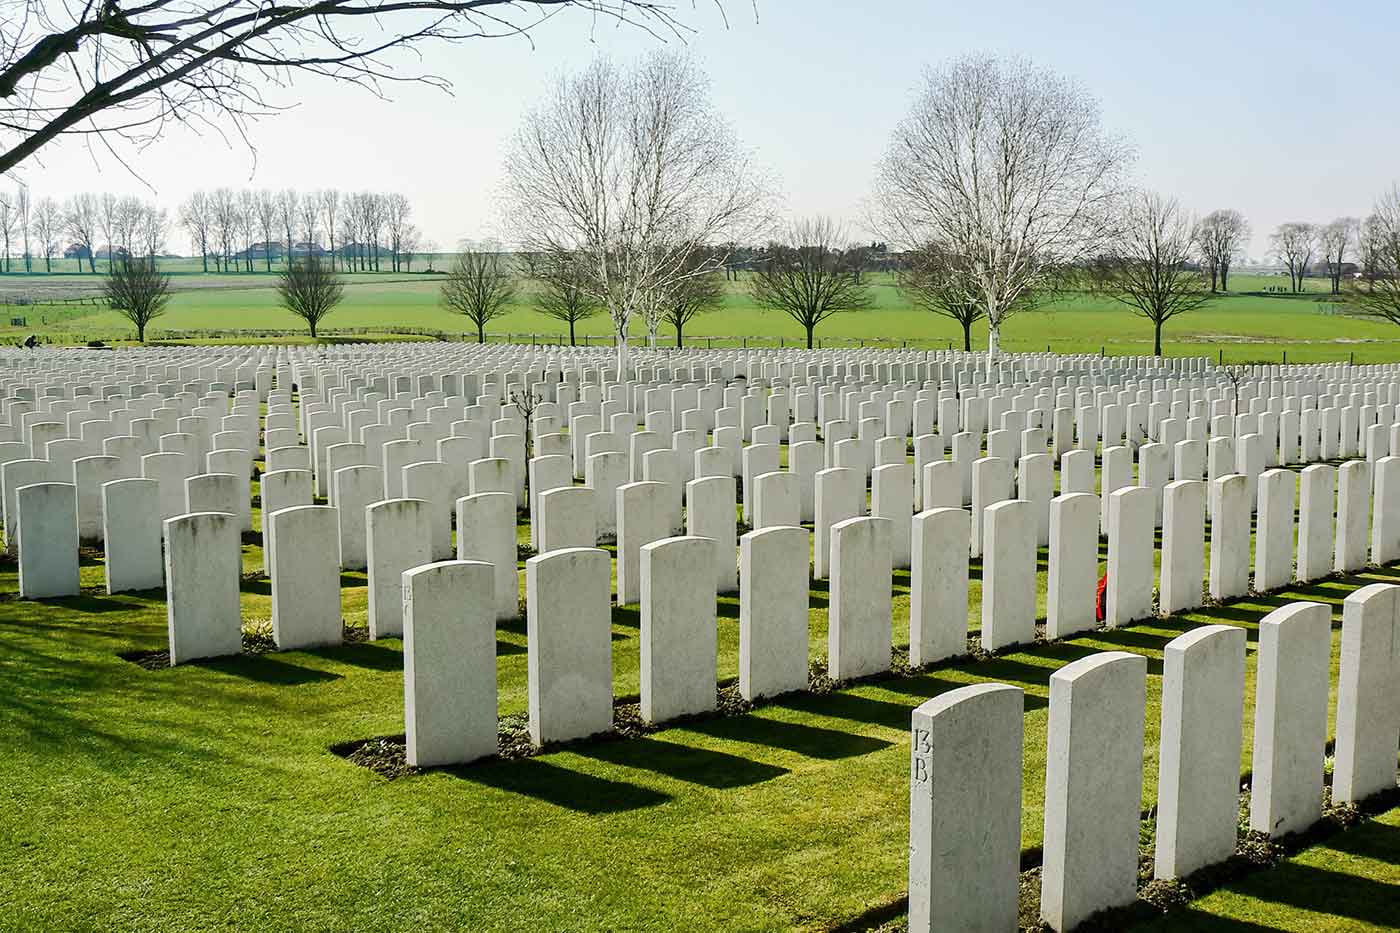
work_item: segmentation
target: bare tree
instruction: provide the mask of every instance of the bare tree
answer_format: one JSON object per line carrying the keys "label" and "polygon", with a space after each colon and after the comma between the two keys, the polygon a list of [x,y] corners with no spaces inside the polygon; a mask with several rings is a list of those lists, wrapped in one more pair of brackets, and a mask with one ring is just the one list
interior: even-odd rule
{"label": "bare tree", "polygon": [[1350,249],[1357,241],[1360,235],[1360,221],[1354,217],[1341,217],[1317,229],[1317,245],[1327,266],[1331,287],[1331,294],[1340,295],[1343,270]]}
{"label": "bare tree", "polygon": [[340,208],[341,196],[337,190],[327,189],[319,193],[319,201],[321,214],[327,236],[329,257],[332,269],[336,268],[336,248],[337,216]]}
{"label": "bare tree", "polygon": [[407,224],[401,235],[401,242],[400,246],[402,253],[403,271],[409,272],[416,253],[420,247],[422,238],[421,233],[415,225]]}
{"label": "bare tree", "polygon": [[278,193],[278,220],[285,238],[285,267],[290,267],[293,256],[293,249],[295,242],[295,230],[300,214],[300,197],[294,189],[285,189]]}
{"label": "bare tree", "polygon": [[42,197],[34,204],[34,228],[44,260],[46,272],[51,273],[53,258],[60,245],[59,240],[63,227],[63,216],[58,202],[51,197]]}
{"label": "bare tree", "polygon": [[1385,258],[1386,223],[1382,217],[1374,213],[1366,218],[1361,224],[1358,237],[1358,249],[1361,278],[1367,285],[1368,290],[1373,290],[1375,281],[1381,276]]}
{"label": "bare tree", "polygon": [[797,222],[789,228],[783,241],[770,244],[766,257],[760,261],[749,282],[750,294],[761,308],[783,312],[804,328],[808,349],[813,348],[815,328],[833,314],[868,309],[872,303],[869,287],[860,283],[857,271],[845,260],[840,245],[847,241],[839,224],[825,218],[814,218]]}
{"label": "bare tree", "polygon": [[618,372],[628,372],[628,332],[633,318],[681,279],[722,267],[723,254],[711,253],[711,266],[691,262],[698,249],[763,228],[771,213],[766,184],[710,100],[708,79],[693,61],[683,54],[657,51],[625,71],[600,58],[578,74],[559,78],[541,105],[527,115],[511,143],[506,160],[506,213],[517,245],[524,250],[570,258],[587,271],[586,289],[610,316],[616,340]]}
{"label": "bare tree", "polygon": [[32,204],[29,189],[22,184],[17,190],[15,198],[16,212],[16,222],[22,244],[22,256],[26,273],[32,272],[32,256],[30,240],[32,213]]}
{"label": "bare tree", "polygon": [[11,242],[14,235],[16,224],[15,200],[12,196],[0,194],[0,240],[2,240],[3,252],[0,256],[6,273],[11,271],[12,246]]}
{"label": "bare tree", "polygon": [[1367,265],[1371,268],[1364,290],[1355,281],[1349,284],[1348,305],[1356,314],[1400,324],[1400,186],[1396,186],[1379,198],[1372,213],[1365,223],[1363,240]]}
{"label": "bare tree", "polygon": [[321,322],[343,298],[344,286],[342,279],[321,257],[311,254],[289,263],[278,276],[276,287],[282,306],[308,324],[311,338],[315,339]]}
{"label": "bare tree", "polygon": [[199,252],[202,262],[202,271],[208,273],[208,258],[214,241],[212,232],[214,224],[212,201],[204,191],[194,191],[182,204],[179,210],[180,223],[185,229],[193,248]]}
{"label": "bare tree", "polygon": [[1295,294],[1302,291],[1303,281],[1317,243],[1317,228],[1314,224],[1303,222],[1291,222],[1280,225],[1271,237],[1271,249],[1274,255],[1288,270],[1290,277],[1290,288]]}
{"label": "bare tree", "polygon": [[137,231],[141,222],[144,206],[140,199],[134,196],[126,196],[119,199],[117,207],[117,223],[121,248],[127,256],[134,256],[136,249]]}
{"label": "bare tree", "polygon": [[116,245],[120,235],[120,226],[119,199],[113,193],[105,193],[101,195],[99,206],[99,226],[102,236],[107,240],[108,264],[108,273],[113,272],[116,255]]}
{"label": "bare tree", "polygon": [[239,226],[237,198],[230,188],[218,188],[213,191],[211,197],[212,227],[217,241],[216,263],[222,271],[228,271],[228,266],[235,252]]}
{"label": "bare tree", "polygon": [[938,243],[927,243],[909,252],[906,258],[906,265],[898,271],[898,287],[914,305],[934,314],[950,318],[962,328],[965,352],[972,349],[971,331],[974,325],[986,317],[986,308],[978,286],[978,282],[966,260],[961,259],[951,250]]}
{"label": "bare tree", "polygon": [[138,233],[141,250],[147,258],[149,265],[154,269],[160,253],[164,250],[170,227],[170,223],[167,211],[152,204],[143,205],[139,218]]}
{"label": "bare tree", "polygon": [[1233,262],[1245,252],[1250,236],[1250,227],[1243,214],[1235,210],[1222,209],[1211,212],[1197,225],[1195,237],[1203,271],[1210,277],[1210,292],[1228,291],[1228,275]]}
{"label": "bare tree", "polygon": [[692,261],[707,264],[708,271],[678,279],[672,286],[661,293],[659,303],[661,320],[674,328],[677,348],[683,348],[684,328],[698,316],[718,309],[724,304],[725,282],[720,269],[715,266],[708,257],[701,256]]}
{"label": "bare tree", "polygon": [[532,298],[539,313],[568,324],[570,345],[576,345],[576,325],[581,321],[599,314],[604,310],[589,288],[589,271],[568,257],[552,254],[542,262],[536,263],[534,277],[538,283]]}
{"label": "bare tree", "polygon": [[463,315],[475,324],[479,343],[485,343],[485,327],[490,321],[508,313],[508,305],[515,296],[514,276],[507,257],[491,244],[480,248],[468,248],[460,254],[452,270],[448,272],[441,285],[440,301],[450,310]]}
{"label": "bare tree", "polygon": [[1132,154],[1126,145],[1102,130],[1098,102],[1076,83],[1024,61],[972,55],[927,73],[908,114],[896,129],[877,172],[875,199],[878,222],[907,245],[937,240],[968,263],[979,289],[989,326],[988,364],[997,357],[1002,325],[1010,315],[1029,306],[1056,282],[1056,273],[1098,252],[1109,229],[1106,222]]}
{"label": "bare tree", "polygon": [[249,120],[284,108],[264,98],[263,86],[289,87],[295,74],[312,74],[380,93],[385,83],[417,82],[444,89],[449,83],[439,76],[404,71],[400,59],[426,43],[526,33],[562,8],[578,9],[594,22],[601,18],[636,25],[648,32],[682,34],[687,31],[670,6],[645,0],[529,0],[323,0],[269,5],[258,0],[155,0],[64,5],[35,0],[10,0],[0,52],[0,173],[7,173],[63,134],[90,134],[142,143],[159,137],[166,123],[177,121],[200,127],[231,123],[236,135],[245,136]]}
{"label": "bare tree", "polygon": [[307,246],[308,254],[315,254],[321,209],[319,198],[315,193],[309,193],[301,199],[300,212],[301,229]]}
{"label": "bare tree", "polygon": [[111,308],[119,313],[136,327],[138,342],[144,342],[147,328],[151,321],[163,314],[169,298],[170,277],[158,271],[154,264],[124,256],[109,268],[104,284],[104,294]]}
{"label": "bare tree", "polygon": [[262,239],[266,272],[272,272],[272,253],[273,241],[278,222],[278,203],[276,195],[266,188],[257,192],[255,199],[255,211],[260,234]]}
{"label": "bare tree", "polygon": [[68,203],[64,212],[64,224],[65,234],[75,248],[78,271],[81,272],[83,258],[87,259],[90,272],[95,273],[95,256],[99,207],[97,198],[89,192],[73,196]]}
{"label": "bare tree", "polygon": [[1154,355],[1162,356],[1162,326],[1178,315],[1198,309],[1211,298],[1200,273],[1187,267],[1195,257],[1195,231],[1191,222],[1175,200],[1144,192],[1124,198],[1121,215],[1114,225],[1117,234],[1108,251],[1089,264],[1094,285],[1152,323],[1154,330]]}
{"label": "bare tree", "polygon": [[390,250],[392,271],[399,272],[401,263],[400,257],[403,246],[404,233],[409,224],[409,218],[411,214],[411,206],[406,197],[398,193],[391,193],[384,197],[385,218]]}

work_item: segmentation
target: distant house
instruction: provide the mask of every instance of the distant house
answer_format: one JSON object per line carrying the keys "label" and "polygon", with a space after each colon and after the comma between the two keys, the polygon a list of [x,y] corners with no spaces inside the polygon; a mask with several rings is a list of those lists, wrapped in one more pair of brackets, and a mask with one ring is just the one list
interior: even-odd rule
{"label": "distant house", "polygon": [[235,254],[234,259],[265,261],[270,258],[274,260],[280,260],[284,254],[284,247],[282,241],[255,242],[246,249]]}
{"label": "distant house", "polygon": [[103,259],[114,258],[119,259],[129,257],[129,252],[125,247],[108,245],[108,246],[99,247],[96,252],[96,259]]}
{"label": "distant house", "polygon": [[376,255],[385,256],[390,252],[385,246],[370,242],[356,242],[339,246],[336,251],[340,257],[368,257]]}
{"label": "distant house", "polygon": [[87,246],[79,244],[71,244],[65,248],[62,258],[76,260],[84,260],[90,258],[90,251]]}

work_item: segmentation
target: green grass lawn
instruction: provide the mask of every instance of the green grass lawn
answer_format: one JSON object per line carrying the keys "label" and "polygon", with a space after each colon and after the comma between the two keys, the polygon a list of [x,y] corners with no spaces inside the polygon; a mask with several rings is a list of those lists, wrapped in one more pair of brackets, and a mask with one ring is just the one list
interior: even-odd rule
{"label": "green grass lawn", "polygon": [[[6,802],[0,821],[7,870],[0,874],[0,928],[185,930],[210,928],[363,930],[440,929],[825,929],[865,917],[872,907],[897,901],[907,886],[908,714],[923,700],[960,685],[996,680],[1026,689],[1023,846],[1031,854],[1041,842],[1049,675],[1066,663],[1099,650],[1129,650],[1149,658],[1144,807],[1155,801],[1162,648],[1170,639],[1203,623],[1239,624],[1250,634],[1244,768],[1249,767],[1255,630],[1262,615],[1297,598],[1326,602],[1339,626],[1342,598],[1364,582],[1400,581],[1400,570],[1383,568],[1201,611],[855,686],[826,694],[794,694],[746,714],[688,723],[641,738],[576,746],[524,760],[491,762],[389,781],[328,751],[336,743],[403,732],[402,644],[394,639],[313,651],[251,655],[156,671],[143,670],[117,654],[165,647],[165,611],[160,592],[109,597],[100,592],[101,564],[89,558],[82,569],[83,596],[39,603],[17,601],[14,564],[0,566],[0,782]],[[500,626],[497,644],[501,714],[527,709],[524,621]],[[628,697],[638,692],[638,612],[629,605],[613,611],[614,693]],[[738,601],[719,600],[719,674],[723,680],[737,675]],[[343,614],[352,626],[365,623],[365,575],[342,575]],[[271,598],[265,577],[243,582],[244,620],[268,619]],[[824,655],[827,619],[825,584],[812,585],[810,651]],[[908,576],[895,575],[895,642],[907,642]],[[1234,887],[1197,904],[1197,912],[1227,914]],[[1243,895],[1287,909],[1301,896]],[[246,544],[245,571],[261,567],[260,549]],[[979,607],[974,563],[972,629]]]}
{"label": "green grass lawn", "polygon": [[1233,883],[1193,903],[1183,914],[1142,926],[1144,933],[1187,929],[1204,933],[1244,933],[1271,930],[1315,931],[1321,933],[1392,930],[1400,926],[1400,809],[1394,809],[1368,823],[1330,838],[1272,869]]}
{"label": "green grass lawn", "polygon": [[[1279,277],[1235,276],[1231,293],[1212,300],[1205,308],[1170,321],[1165,330],[1165,353],[1250,361],[1310,362],[1354,359],[1358,363],[1400,360],[1400,327],[1340,314],[1321,281],[1308,280],[1309,291],[1297,296],[1266,293],[1263,289],[1279,285]],[[1153,330],[1147,321],[1102,295],[1074,294],[1042,308],[1012,317],[1004,329],[1003,348],[1018,352],[1053,350],[1062,353],[1150,354]],[[301,330],[300,321],[277,305],[270,277],[263,272],[206,276],[190,270],[175,275],[175,294],[165,315],[154,323],[151,334],[211,331]],[[421,274],[357,273],[347,276],[346,300],[323,325],[331,329],[366,329],[368,338],[406,327],[475,334],[471,323],[439,306],[437,277]],[[875,304],[871,311],[837,315],[820,325],[817,337],[834,345],[908,345],[928,348],[961,347],[961,330],[953,322],[910,307],[888,276],[872,275]],[[130,338],[133,329],[118,313],[89,306],[44,305],[0,308],[0,340],[13,340],[36,332],[67,341]],[[742,283],[730,283],[724,307],[697,319],[687,328],[687,338],[712,338],[727,346],[748,339],[760,345],[801,345],[803,330],[783,314],[755,308]],[[568,333],[565,326],[536,312],[523,298],[487,329],[499,339],[557,341]],[[43,286],[91,289],[99,277],[68,274],[21,276],[0,276],[0,289],[9,293],[41,292]],[[606,341],[612,332],[606,316],[598,316],[579,324],[578,335]],[[986,347],[986,327],[980,324],[974,332],[974,348]],[[663,327],[660,342],[673,345],[674,331]],[[638,338],[645,336],[641,322],[635,321],[631,332]],[[26,318],[25,326],[8,325],[15,315]]]}

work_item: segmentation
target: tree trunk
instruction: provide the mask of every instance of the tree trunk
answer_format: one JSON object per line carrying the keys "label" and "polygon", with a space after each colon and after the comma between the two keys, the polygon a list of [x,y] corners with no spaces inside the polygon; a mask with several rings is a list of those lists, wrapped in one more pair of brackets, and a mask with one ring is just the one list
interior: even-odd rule
{"label": "tree trunk", "polygon": [[1220,285],[1221,291],[1228,291],[1228,277],[1229,267],[1228,263],[1222,263],[1220,267]]}
{"label": "tree trunk", "polygon": [[317,336],[317,324],[315,320],[311,320],[307,323],[309,323],[310,331],[310,335],[313,340],[315,340]]}
{"label": "tree trunk", "polygon": [[137,322],[138,338],[138,342],[143,343],[145,342],[145,324],[141,322]]}
{"label": "tree trunk", "polygon": [[993,321],[989,321],[989,342],[987,354],[988,371],[990,372],[991,368],[995,363],[999,354],[1000,328],[999,322]]}
{"label": "tree trunk", "polygon": [[478,322],[478,340],[479,344],[485,344],[484,322]]}
{"label": "tree trunk", "polygon": [[569,330],[570,346],[576,346],[575,325],[575,320],[571,318],[569,320]]}
{"label": "tree trunk", "polygon": [[676,345],[678,349],[683,349],[683,340],[682,325],[678,324],[676,328]]}
{"label": "tree trunk", "polygon": [[963,323],[964,347],[964,351],[969,353],[972,349],[971,340],[972,321],[967,321]]}
{"label": "tree trunk", "polygon": [[627,370],[629,353],[628,352],[628,343],[625,329],[620,328],[616,334],[617,352],[616,357],[619,379],[625,381],[625,374]]}
{"label": "tree trunk", "polygon": [[1154,322],[1154,355],[1160,358],[1163,354],[1162,347],[1162,323],[1159,319]]}
{"label": "tree trunk", "polygon": [[809,324],[805,326],[806,334],[806,341],[807,349],[811,350],[814,346],[814,333],[815,325]]}

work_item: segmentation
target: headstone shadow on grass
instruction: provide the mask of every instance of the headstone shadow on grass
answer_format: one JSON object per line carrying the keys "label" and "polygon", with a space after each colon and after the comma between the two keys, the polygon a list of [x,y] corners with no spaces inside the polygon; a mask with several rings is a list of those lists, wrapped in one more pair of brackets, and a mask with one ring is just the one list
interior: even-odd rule
{"label": "headstone shadow on grass", "polygon": [[472,766],[443,769],[442,773],[507,792],[520,794],[587,815],[599,815],[625,812],[659,805],[671,799],[668,794],[627,782],[603,778],[570,769],[539,758],[527,758]]}
{"label": "headstone shadow on grass", "polygon": [[889,747],[892,743],[882,739],[854,734],[841,730],[753,715],[745,715],[688,723],[686,729],[716,738],[784,749],[819,760],[835,760],[868,754]]}
{"label": "headstone shadow on grass", "polygon": [[195,665],[268,685],[285,686],[312,684],[342,679],[343,675],[293,664],[276,655],[243,653],[239,655],[196,661]]}
{"label": "headstone shadow on grass", "polygon": [[668,741],[652,736],[642,736],[626,742],[602,742],[581,746],[573,751],[586,757],[632,768],[650,771],[683,781],[715,789],[727,789],[757,784],[788,773],[788,769],[755,761],[739,755]]}

